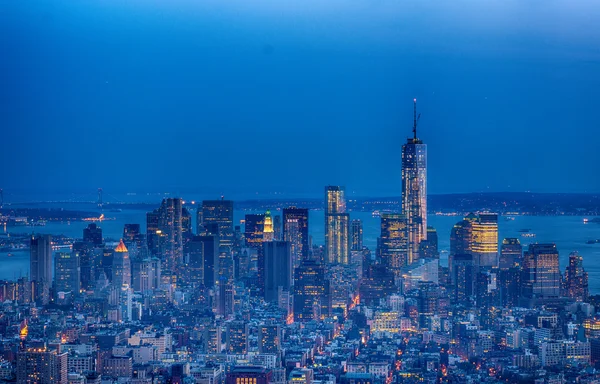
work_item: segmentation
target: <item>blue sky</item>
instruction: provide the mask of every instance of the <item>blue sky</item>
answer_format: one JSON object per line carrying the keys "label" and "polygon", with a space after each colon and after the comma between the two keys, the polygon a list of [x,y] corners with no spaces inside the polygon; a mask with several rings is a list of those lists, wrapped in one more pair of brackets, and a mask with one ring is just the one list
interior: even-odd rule
{"label": "blue sky", "polygon": [[400,148],[412,130],[412,98],[417,97],[421,114],[420,135],[429,149],[429,189],[431,193],[487,191],[600,192],[600,178],[596,178],[600,139],[600,6],[591,1],[404,1],[400,0],[264,1],[98,1],[43,0],[30,2],[6,1],[0,4],[0,122],[2,137],[0,187],[9,190],[62,191],[127,191],[261,192],[273,191],[321,196],[323,185],[340,184],[360,195],[400,194]]}

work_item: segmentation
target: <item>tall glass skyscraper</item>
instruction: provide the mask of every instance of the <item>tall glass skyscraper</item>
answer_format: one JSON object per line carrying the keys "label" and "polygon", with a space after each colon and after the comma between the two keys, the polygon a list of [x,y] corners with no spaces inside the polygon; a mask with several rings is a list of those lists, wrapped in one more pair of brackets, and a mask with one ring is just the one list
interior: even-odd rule
{"label": "tall glass skyscraper", "polygon": [[414,116],[413,137],[408,139],[406,144],[402,145],[402,211],[406,218],[408,230],[408,262],[409,264],[418,259],[419,243],[423,240],[427,240],[427,146],[417,136],[417,126],[416,99],[414,99]]}
{"label": "tall glass skyscraper", "polygon": [[345,192],[343,187],[335,186],[327,186],[325,190],[325,258],[328,263],[349,264],[349,216],[346,212]]}
{"label": "tall glass skyscraper", "polygon": [[477,220],[472,223],[472,254],[477,257],[476,261],[480,267],[494,267],[498,266],[498,215],[494,213],[480,213]]}
{"label": "tall glass skyscraper", "polygon": [[291,207],[283,209],[283,239],[290,243],[293,266],[296,268],[300,265],[303,260],[307,259],[309,254],[308,215],[308,209],[302,208]]}

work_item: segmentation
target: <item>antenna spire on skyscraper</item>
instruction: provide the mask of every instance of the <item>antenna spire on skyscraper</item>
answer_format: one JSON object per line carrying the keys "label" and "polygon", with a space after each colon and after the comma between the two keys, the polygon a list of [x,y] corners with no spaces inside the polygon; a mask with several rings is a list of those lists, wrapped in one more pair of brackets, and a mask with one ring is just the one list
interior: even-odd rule
{"label": "antenna spire on skyscraper", "polygon": [[413,99],[414,105],[414,117],[413,130],[414,140],[417,140],[417,126],[419,118],[420,120],[420,115],[421,114],[417,115],[416,102],[417,102],[416,98]]}

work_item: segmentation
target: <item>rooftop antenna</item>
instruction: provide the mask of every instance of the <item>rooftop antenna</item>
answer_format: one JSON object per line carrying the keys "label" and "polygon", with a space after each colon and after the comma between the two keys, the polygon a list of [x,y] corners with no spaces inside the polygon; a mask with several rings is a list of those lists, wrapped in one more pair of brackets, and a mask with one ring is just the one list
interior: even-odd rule
{"label": "rooftop antenna", "polygon": [[416,142],[417,138],[417,128],[418,122],[420,118],[420,114],[418,115],[417,116],[416,102],[417,102],[416,98],[413,99],[414,105],[414,118],[413,129],[414,139]]}
{"label": "rooftop antenna", "polygon": [[3,189],[0,188],[0,209],[3,208],[4,200]]}

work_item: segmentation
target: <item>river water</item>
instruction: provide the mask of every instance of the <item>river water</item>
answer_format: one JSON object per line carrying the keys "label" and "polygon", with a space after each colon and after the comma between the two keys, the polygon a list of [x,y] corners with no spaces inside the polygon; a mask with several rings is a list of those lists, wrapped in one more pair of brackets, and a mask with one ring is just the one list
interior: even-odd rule
{"label": "river water", "polygon": [[[555,242],[560,252],[561,271],[565,266],[570,252],[577,251],[584,257],[584,266],[589,274],[590,293],[600,293],[600,244],[586,244],[587,240],[600,238],[600,224],[583,222],[583,217],[575,216],[520,216],[510,221],[501,217],[499,223],[499,238],[518,237],[524,246],[532,242]],[[141,210],[124,210],[120,212],[110,212],[104,213],[108,219],[100,223],[105,238],[119,239],[122,235],[123,226],[127,223],[139,223],[144,231],[146,211]],[[18,227],[6,228],[4,233],[15,233],[32,232],[57,235],[61,234],[71,237],[81,238],[83,229],[89,224],[85,222],[49,222],[43,227]],[[0,279],[13,279],[29,274],[29,251],[12,251],[10,258],[6,252],[0,253]],[[363,220],[364,245],[374,250],[379,232],[380,219],[367,212],[351,212],[351,218]],[[462,218],[458,216],[442,216],[430,215],[428,224],[436,228],[438,232],[440,250],[448,250],[450,231],[453,225]],[[324,240],[324,213],[318,209],[309,212],[309,231],[315,244],[322,244]],[[522,238],[520,229],[528,229],[537,235],[533,238]],[[238,224],[247,212],[235,210],[234,219]],[[193,225],[195,229],[195,212],[192,212]],[[281,214],[275,210],[272,214]]]}

